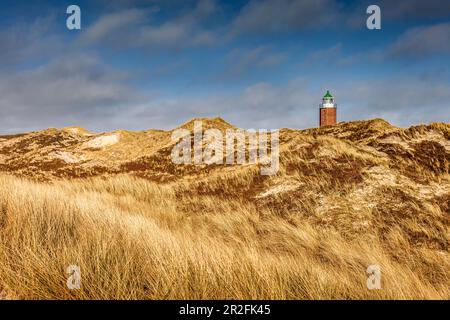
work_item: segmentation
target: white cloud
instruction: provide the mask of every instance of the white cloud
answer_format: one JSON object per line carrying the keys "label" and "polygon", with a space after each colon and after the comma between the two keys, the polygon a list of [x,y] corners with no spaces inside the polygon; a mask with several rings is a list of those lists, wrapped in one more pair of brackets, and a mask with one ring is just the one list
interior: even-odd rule
{"label": "white cloud", "polygon": [[69,56],[32,70],[24,71],[14,75],[4,75],[0,77],[0,125],[5,132],[20,128],[26,130],[56,126],[77,125],[87,124],[96,128],[100,128],[118,113],[126,116],[126,107],[136,105],[145,101],[145,97],[124,83],[126,79],[124,74],[104,65],[95,58],[88,56]]}
{"label": "white cloud", "polygon": [[206,46],[213,44],[217,40],[215,31],[203,26],[204,22],[210,20],[212,15],[216,12],[217,8],[215,2],[211,0],[206,0],[197,2],[194,7],[187,10],[175,10],[172,16],[161,22],[156,19],[155,13],[160,11],[157,7],[151,8],[136,8],[108,13],[103,15],[94,23],[90,26],[87,26],[85,32],[81,37],[81,43],[88,45],[94,45],[98,44],[110,46],[117,49],[140,48],[182,49],[191,47]]}
{"label": "white cloud", "polygon": [[231,34],[259,34],[294,31],[305,30],[327,26],[336,21],[339,14],[337,1],[333,0],[265,0],[261,1],[251,1],[243,8],[232,24],[231,29]]}
{"label": "white cloud", "polygon": [[162,128],[169,129],[195,117],[214,117],[219,116],[236,125],[245,128],[261,128],[272,129],[285,127],[296,128],[317,127],[318,105],[325,90],[330,88],[338,101],[338,121],[348,121],[381,117],[395,125],[404,126],[437,121],[450,122],[450,110],[445,107],[450,99],[450,83],[432,78],[422,78],[418,76],[396,77],[385,80],[367,80],[354,83],[347,80],[334,80],[319,87],[311,85],[311,80],[299,78],[279,86],[262,82],[247,87],[238,93],[230,94],[208,94],[184,96],[161,96],[151,99],[120,83],[123,75],[100,64],[94,59],[86,58],[73,63],[53,64],[25,75],[11,79],[0,79],[0,124],[4,132],[24,128],[43,128],[53,126],[79,125],[92,130],[110,130],[118,128],[133,129]]}
{"label": "white cloud", "polygon": [[393,19],[405,18],[412,19],[418,19],[426,18],[424,19],[450,17],[450,1],[434,0],[398,0],[394,1],[390,0],[379,0],[379,6],[383,8],[383,14],[387,17]]}
{"label": "white cloud", "polygon": [[424,57],[429,55],[443,53],[450,54],[450,23],[444,23],[435,25],[423,27],[413,28],[409,30],[399,37],[400,38],[387,49],[387,56],[397,58],[412,57]]}
{"label": "white cloud", "polygon": [[82,42],[92,43],[93,44],[98,41],[102,41],[106,39],[112,42],[114,38],[125,29],[129,29],[137,26],[145,20],[146,14],[152,13],[150,10],[134,9],[130,9],[103,15],[92,25],[87,27],[85,31],[82,34]]}
{"label": "white cloud", "polygon": [[318,126],[318,106],[325,91],[331,89],[336,98],[338,105],[338,121],[348,121],[377,118],[382,118],[398,126],[409,126],[414,124],[436,122],[450,122],[450,110],[444,106],[450,101],[450,83],[410,76],[412,77],[395,77],[385,81],[377,80],[367,80],[354,83],[350,81],[337,81],[323,84],[320,89],[311,86],[311,81],[304,78],[295,79],[283,85],[278,86],[267,83],[257,83],[246,88],[237,94],[204,96],[196,98],[179,97],[175,99],[167,99],[134,109],[134,118],[133,123],[143,123],[152,124],[152,127],[173,128],[181,123],[194,117],[214,117],[219,116],[232,123],[244,128],[265,128],[270,129],[286,127],[295,128],[303,128],[314,127]]}
{"label": "white cloud", "polygon": [[7,25],[0,27],[0,69],[9,69],[33,59],[42,59],[50,57],[63,51],[63,46],[64,42],[61,34],[54,32],[55,17],[52,14],[44,18],[38,17],[33,20],[26,23],[17,23],[13,25]]}
{"label": "white cloud", "polygon": [[274,67],[285,61],[289,57],[286,53],[273,50],[270,46],[261,45],[251,48],[236,48],[231,50],[226,57],[226,69],[220,77],[221,79],[226,78],[232,78],[241,77],[262,68],[267,68]]}

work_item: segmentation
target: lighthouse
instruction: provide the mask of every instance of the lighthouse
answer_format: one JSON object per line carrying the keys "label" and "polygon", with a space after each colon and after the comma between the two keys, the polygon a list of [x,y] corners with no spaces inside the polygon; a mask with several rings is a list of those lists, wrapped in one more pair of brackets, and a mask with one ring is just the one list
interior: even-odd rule
{"label": "lighthouse", "polygon": [[325,126],[332,125],[336,124],[337,120],[337,106],[334,102],[334,98],[328,90],[327,91],[322,100],[322,103],[319,105],[320,109],[320,127]]}

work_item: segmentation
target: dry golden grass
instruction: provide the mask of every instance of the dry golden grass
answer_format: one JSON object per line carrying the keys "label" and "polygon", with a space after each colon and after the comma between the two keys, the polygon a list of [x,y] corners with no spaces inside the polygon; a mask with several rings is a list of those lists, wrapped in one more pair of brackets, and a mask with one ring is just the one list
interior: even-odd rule
{"label": "dry golden grass", "polygon": [[[14,299],[450,299],[450,124],[437,124],[401,129],[377,119],[302,131],[283,129],[280,134],[280,173],[270,177],[261,177],[258,166],[176,166],[170,161],[171,140],[168,131],[121,132],[121,142],[95,150],[83,148],[87,141],[101,136],[54,130],[0,138],[0,190],[0,297]],[[379,290],[366,289],[367,267],[374,264],[381,267],[383,287]],[[70,264],[81,267],[81,290],[68,290],[66,269]],[[219,118],[207,124],[225,128],[230,126]],[[64,162],[74,157],[84,158],[78,163]]]}
{"label": "dry golden grass", "polygon": [[[52,184],[36,183],[9,176],[0,176],[0,286],[12,299],[371,299],[450,298],[449,279],[450,264],[448,252],[415,246],[406,238],[402,230],[394,226],[388,233],[389,241],[380,240],[375,230],[350,240],[337,230],[322,227],[299,216],[282,217],[239,198],[225,199],[207,195],[197,198],[186,191],[193,186],[184,182],[167,185],[160,185],[124,175],[113,178],[57,182]],[[380,264],[382,272],[382,290],[368,290],[366,286],[366,267],[371,264]],[[69,290],[66,286],[66,267],[72,264],[81,266],[82,290]],[[219,178],[209,184],[210,191],[221,186]],[[422,228],[418,223],[410,228]],[[426,230],[433,232],[434,225]]]}

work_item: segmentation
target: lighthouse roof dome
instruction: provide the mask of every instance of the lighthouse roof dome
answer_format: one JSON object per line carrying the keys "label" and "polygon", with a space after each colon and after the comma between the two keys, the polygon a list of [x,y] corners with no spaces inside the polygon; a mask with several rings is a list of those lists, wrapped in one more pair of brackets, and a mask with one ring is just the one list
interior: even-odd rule
{"label": "lighthouse roof dome", "polygon": [[333,98],[333,97],[329,91],[328,89],[327,91],[323,98]]}

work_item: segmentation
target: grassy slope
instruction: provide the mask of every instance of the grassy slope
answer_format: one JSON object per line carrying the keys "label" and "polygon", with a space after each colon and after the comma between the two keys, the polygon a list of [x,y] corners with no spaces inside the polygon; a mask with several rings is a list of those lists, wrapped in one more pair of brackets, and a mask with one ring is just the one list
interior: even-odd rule
{"label": "grassy slope", "polygon": [[[50,183],[36,182],[8,175],[0,175],[0,286],[9,298],[73,299],[209,299],[232,298],[238,299],[415,298],[450,298],[450,186],[448,152],[435,141],[437,132],[448,141],[448,126],[441,124],[398,131],[377,121],[367,124],[356,124],[354,129],[330,127],[324,136],[313,130],[301,134],[287,130],[282,134],[281,171],[276,177],[262,179],[257,168],[252,166],[234,167],[230,170],[217,169],[205,174],[198,173],[165,183],[154,182],[123,174],[112,177],[54,181]],[[72,292],[66,288],[66,267],[72,264],[80,265],[82,274],[82,290]],[[366,267],[371,264],[379,264],[382,272],[382,290],[366,289]]]}

